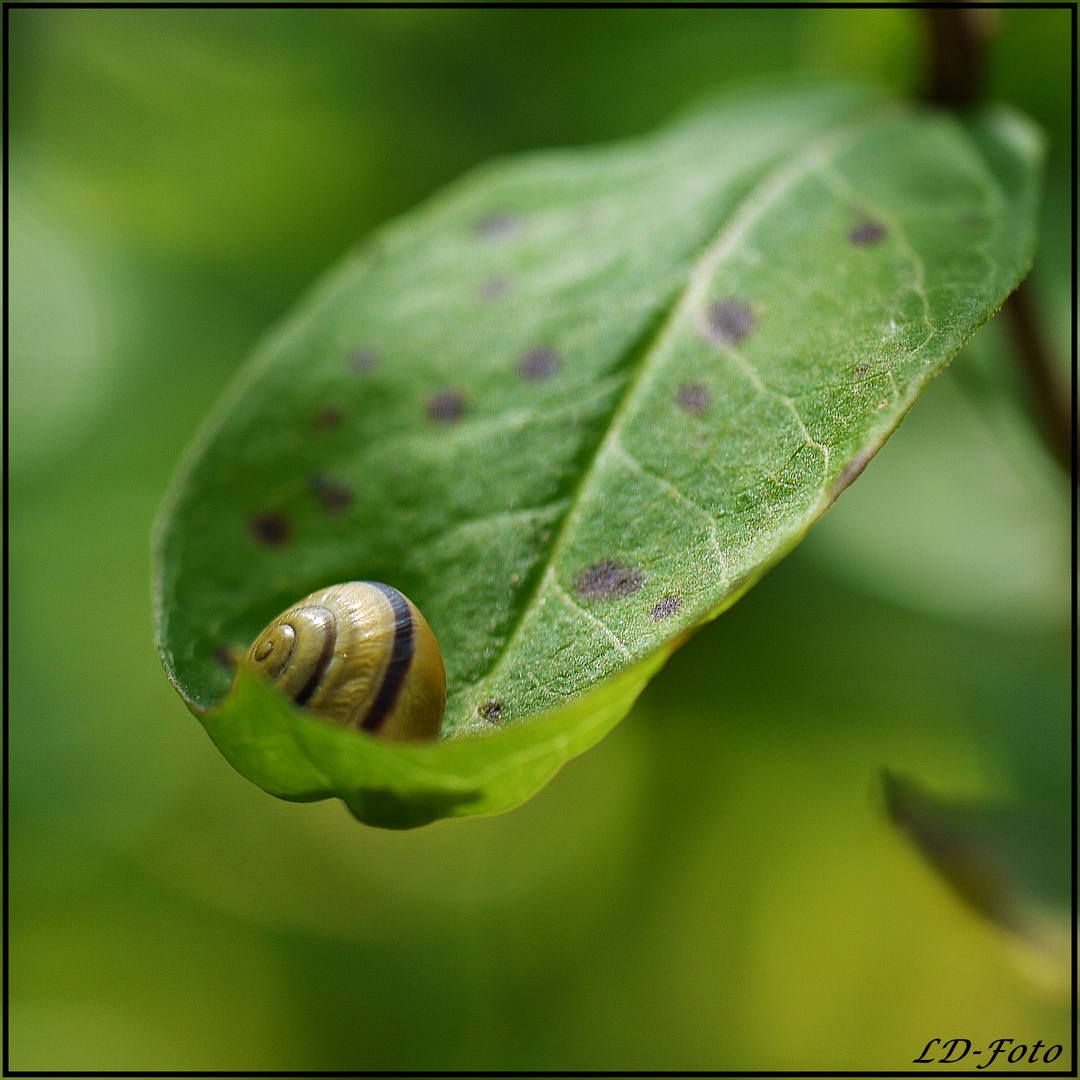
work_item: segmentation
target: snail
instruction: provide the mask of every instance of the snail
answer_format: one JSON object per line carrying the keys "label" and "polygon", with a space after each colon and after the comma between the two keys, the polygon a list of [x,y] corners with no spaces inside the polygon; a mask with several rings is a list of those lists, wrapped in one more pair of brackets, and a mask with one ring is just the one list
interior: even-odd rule
{"label": "snail", "polygon": [[445,671],[437,640],[421,613],[401,592],[378,582],[348,582],[313,592],[278,616],[257,637],[248,651],[244,662],[299,705],[314,714],[342,726],[397,741],[431,740],[438,736],[445,706],[446,692]]}

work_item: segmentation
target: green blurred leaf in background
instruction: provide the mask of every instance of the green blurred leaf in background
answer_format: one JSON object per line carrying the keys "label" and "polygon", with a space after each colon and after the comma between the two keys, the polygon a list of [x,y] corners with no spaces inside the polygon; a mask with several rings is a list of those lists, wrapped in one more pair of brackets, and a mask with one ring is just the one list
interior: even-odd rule
{"label": "green blurred leaf in background", "polygon": [[[1027,429],[1023,395],[995,320],[982,331],[859,479],[789,560],[671,659],[618,730],[514,813],[401,833],[360,828],[336,800],[300,806],[271,798],[233,773],[163,679],[150,634],[146,537],[176,461],[256,340],[360,237],[492,155],[640,136],[719,83],[796,72],[917,91],[924,43],[918,12],[797,9],[628,11],[94,10],[10,10],[9,120],[12,191],[35,221],[31,248],[11,236],[12,317],[22,295],[58,298],[38,355],[70,356],[55,378],[81,388],[69,423],[13,348],[38,330],[12,322],[11,401],[10,597],[10,1066],[15,1069],[275,1069],[903,1069],[940,1030],[1069,1046],[1066,983],[1034,944],[972,912],[888,818],[879,780],[884,767],[943,802],[1018,807],[1042,853],[1017,863],[1050,882],[1070,855],[1061,791],[1067,791],[1070,645],[1054,590],[1069,532],[1067,488]],[[1048,134],[1047,185],[1031,285],[1063,358],[1070,337],[1070,27],[1065,10],[1001,10],[989,65],[990,97],[1028,112]],[[957,547],[951,526],[922,507],[911,467],[932,451],[901,441],[944,436],[956,498],[946,509],[1011,575],[969,574],[971,593],[937,594]],[[857,540],[886,506],[923,556],[904,567],[888,549]],[[824,540],[864,492],[872,507],[835,545]],[[993,443],[976,504],[968,495],[971,455]]]}

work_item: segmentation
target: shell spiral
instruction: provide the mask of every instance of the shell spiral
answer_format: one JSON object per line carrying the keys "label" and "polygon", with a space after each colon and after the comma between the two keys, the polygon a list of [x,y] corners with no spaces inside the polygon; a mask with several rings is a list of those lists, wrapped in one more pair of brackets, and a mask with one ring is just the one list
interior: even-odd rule
{"label": "shell spiral", "polygon": [[314,592],[282,613],[261,632],[249,649],[244,662],[304,709],[342,726],[399,741],[431,740],[438,736],[445,706],[446,690],[445,671],[437,640],[420,611],[399,590],[377,582],[349,582]]}

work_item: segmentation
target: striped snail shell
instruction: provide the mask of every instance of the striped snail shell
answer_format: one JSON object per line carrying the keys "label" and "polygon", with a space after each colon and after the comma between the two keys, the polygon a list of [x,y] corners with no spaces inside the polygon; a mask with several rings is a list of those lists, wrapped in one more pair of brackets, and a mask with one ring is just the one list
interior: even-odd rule
{"label": "striped snail shell", "polygon": [[272,683],[298,705],[341,726],[400,741],[430,740],[438,736],[445,706],[446,691],[445,672],[437,640],[421,613],[405,596],[391,586],[374,582],[347,582],[314,592],[275,618],[251,644],[245,663]]}

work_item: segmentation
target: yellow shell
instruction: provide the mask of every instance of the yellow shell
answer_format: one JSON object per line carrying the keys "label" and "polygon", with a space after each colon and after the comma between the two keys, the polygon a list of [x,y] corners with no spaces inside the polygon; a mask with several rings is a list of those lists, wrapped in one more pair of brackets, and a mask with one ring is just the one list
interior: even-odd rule
{"label": "yellow shell", "polygon": [[445,706],[446,691],[445,672],[437,640],[421,613],[405,596],[390,586],[374,582],[347,582],[312,593],[273,620],[252,643],[244,662],[306,710],[340,725],[393,740],[408,741],[430,740],[438,736]]}

